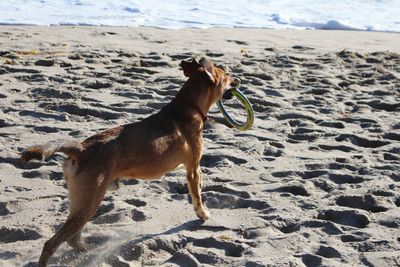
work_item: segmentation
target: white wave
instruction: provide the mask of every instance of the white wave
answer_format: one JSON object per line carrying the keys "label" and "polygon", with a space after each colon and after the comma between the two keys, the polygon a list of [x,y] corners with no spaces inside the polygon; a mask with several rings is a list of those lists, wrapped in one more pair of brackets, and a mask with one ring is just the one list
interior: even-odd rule
{"label": "white wave", "polygon": [[164,28],[177,28],[194,27],[198,28],[217,27],[246,27],[269,28],[328,29],[351,30],[382,31],[400,32],[400,0],[338,0],[334,1],[326,0],[252,0],[244,1],[238,0],[224,1],[210,0],[196,1],[172,0],[168,1],[154,0],[139,1],[129,0],[100,1],[94,0],[0,0],[0,24],[66,25],[97,25],[120,26],[150,26]]}

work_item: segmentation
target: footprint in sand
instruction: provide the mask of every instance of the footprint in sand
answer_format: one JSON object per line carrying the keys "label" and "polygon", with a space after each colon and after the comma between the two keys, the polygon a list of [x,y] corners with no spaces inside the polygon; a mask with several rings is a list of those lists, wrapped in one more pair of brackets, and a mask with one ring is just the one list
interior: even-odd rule
{"label": "footprint in sand", "polygon": [[63,130],[57,127],[41,126],[34,126],[33,129],[35,132],[48,133],[58,133],[62,131]]}
{"label": "footprint in sand", "polygon": [[96,224],[107,224],[122,223],[126,222],[127,223],[131,223],[133,219],[133,221],[137,222],[141,221],[145,221],[148,217],[142,211],[135,209],[131,210],[133,211],[124,210],[120,210],[113,212],[109,211],[98,216],[97,216],[93,219],[93,223]]}
{"label": "footprint in sand", "polygon": [[47,82],[49,81],[48,77],[42,74],[34,74],[30,75],[18,75],[13,77],[22,82],[32,82],[36,83],[41,82]]}
{"label": "footprint in sand", "polygon": [[[136,78],[137,76],[137,74],[142,74],[153,75],[159,72],[157,71],[145,68],[142,66],[140,67],[133,67],[125,68],[122,70],[126,73],[122,73],[123,76],[130,76],[135,75]],[[145,78],[149,76],[144,76],[140,77],[140,76],[137,78]]]}
{"label": "footprint in sand", "polygon": [[212,58],[216,58],[224,56],[224,53],[219,52],[215,52],[207,51],[206,54],[206,56]]}
{"label": "footprint in sand", "polygon": [[247,249],[248,246],[242,243],[237,244],[231,241],[227,241],[218,239],[214,237],[207,237],[209,238],[195,239],[193,241],[193,246],[203,247],[207,248],[211,248],[219,250],[223,250],[225,254],[225,256],[236,257],[242,257],[243,254],[246,253]]}
{"label": "footprint in sand", "polygon": [[25,228],[15,228],[3,226],[0,229],[0,242],[9,243],[20,241],[31,240],[35,240],[41,238],[41,236],[36,230]]}
{"label": "footprint in sand", "polygon": [[347,174],[335,173],[329,173],[328,177],[329,177],[330,180],[337,184],[356,184],[364,182],[366,180],[361,176],[351,175]]}
{"label": "footprint in sand", "polygon": [[[356,149],[350,146],[342,145],[329,145],[322,144],[318,145],[318,148],[329,151],[336,150],[344,152],[350,152],[357,151]],[[311,147],[310,148],[311,150]]]}
{"label": "footprint in sand", "polygon": [[7,73],[22,73],[33,74],[37,74],[41,73],[41,71],[36,69],[23,68],[17,67],[3,66],[2,69],[3,70]]}
{"label": "footprint in sand", "polygon": [[52,66],[55,64],[55,60],[53,59],[40,59],[34,62],[36,63],[33,63],[37,66],[51,67]]}
{"label": "footprint in sand", "polygon": [[170,63],[171,62],[160,60],[148,60],[150,59],[142,60],[144,59],[140,60],[140,67],[148,68],[151,67],[172,67]]}
{"label": "footprint in sand", "polygon": [[29,91],[31,95],[35,100],[38,99],[54,98],[63,99],[74,99],[78,97],[69,91],[51,88],[44,88],[38,87],[40,88],[34,88],[29,90]]}
{"label": "footprint in sand", "polygon": [[104,89],[109,88],[113,86],[111,82],[100,80],[88,80],[90,81],[85,81],[81,83],[82,86],[89,89]]}
{"label": "footprint in sand", "polygon": [[336,121],[331,121],[324,120],[320,121],[316,121],[316,124],[319,126],[333,128],[340,129],[344,129],[345,127],[345,126],[342,122]]}
{"label": "footprint in sand", "polygon": [[169,57],[174,60],[184,60],[192,58],[194,55],[191,53],[181,53],[177,54],[168,54]]}
{"label": "footprint in sand", "polygon": [[2,216],[7,215],[11,213],[9,209],[7,207],[7,202],[0,202],[0,216]]}
{"label": "footprint in sand", "polygon": [[[46,120],[65,121],[63,122],[68,121],[68,117],[64,115],[55,114],[40,112],[36,111],[24,110],[19,112],[19,115],[25,117],[23,116],[28,116],[33,118],[42,120],[46,121]],[[30,164],[29,162],[28,164]]]}
{"label": "footprint in sand", "polygon": [[13,259],[18,257],[23,256],[19,253],[10,251],[2,251],[4,252],[0,252],[0,259],[5,260]]}
{"label": "footprint in sand", "polygon": [[142,207],[147,205],[147,202],[143,201],[142,200],[133,198],[134,199],[129,199],[125,200],[125,202],[131,205],[138,207]]}
{"label": "footprint in sand", "polygon": [[43,164],[40,162],[34,162],[22,163],[19,157],[4,157],[0,156],[0,162],[7,164],[11,164],[12,165],[16,168],[24,170],[36,169],[40,168]]}
{"label": "footprint in sand", "polygon": [[400,110],[400,103],[396,102],[388,103],[390,102],[384,102],[380,100],[372,100],[374,101],[367,102],[365,103],[374,109],[387,111],[388,112],[394,112]]}
{"label": "footprint in sand", "polygon": [[68,59],[75,60],[80,60],[84,58],[79,54],[77,54],[79,53],[68,56]]}
{"label": "footprint in sand", "polygon": [[180,249],[173,253],[172,257],[167,261],[170,263],[171,263],[175,264],[179,266],[196,267],[201,266],[201,264],[194,255],[190,253],[187,249]]}
{"label": "footprint in sand", "polygon": [[378,224],[389,228],[398,229],[400,226],[400,217],[399,217],[395,215],[393,216],[386,216],[378,220]]}
{"label": "footprint in sand", "polygon": [[63,174],[62,172],[46,171],[38,170],[35,170],[31,171],[26,171],[22,172],[22,177],[27,178],[38,178],[46,180],[51,180],[58,181],[63,180]]}
{"label": "footprint in sand", "polygon": [[302,45],[296,45],[291,47],[293,48],[293,49],[302,51],[313,50],[316,48],[309,47]]}
{"label": "footprint in sand", "polygon": [[166,260],[172,256],[175,252],[185,247],[189,241],[186,237],[180,238],[163,235],[161,236],[147,239],[135,240],[130,241],[122,245],[113,255],[109,257],[106,261],[114,266],[115,262],[115,256],[122,258],[126,262],[144,261],[155,257],[158,255],[168,258]]}
{"label": "footprint in sand", "polygon": [[105,214],[100,216],[95,219],[94,219],[91,221],[95,224],[113,224],[118,222],[119,223],[126,221],[127,217],[128,219],[128,214],[125,212],[114,212],[116,213]]}
{"label": "footprint in sand", "polygon": [[92,219],[93,220],[94,220],[103,215],[110,212],[111,211],[115,209],[115,206],[113,202],[109,203],[105,203],[100,205],[97,209],[95,214]]}
{"label": "footprint in sand", "polygon": [[167,184],[168,188],[167,189],[170,193],[174,194],[178,194],[180,195],[184,194],[188,194],[189,192],[187,185],[184,183],[176,182],[172,182],[168,181]]}
{"label": "footprint in sand", "polygon": [[234,195],[239,197],[247,199],[251,197],[249,193],[246,191],[241,191],[228,185],[227,186],[218,184],[214,185],[208,185],[204,187],[203,186],[202,192],[210,192],[212,191],[221,193]]}
{"label": "footprint in sand", "polygon": [[315,187],[316,187],[328,193],[332,191],[333,189],[337,187],[338,186],[334,183],[326,179],[317,179],[313,181]]}
{"label": "footprint in sand", "polygon": [[315,220],[315,219],[300,221],[297,219],[290,218],[286,218],[281,215],[274,214],[269,216],[263,216],[262,218],[266,220],[267,222],[280,231],[285,234],[288,234],[306,229],[320,229],[324,232],[330,235],[334,235],[343,234],[343,231],[334,223],[330,221]]}
{"label": "footprint in sand", "polygon": [[83,117],[90,116],[96,117],[101,119],[112,120],[117,119],[125,115],[124,113],[120,112],[116,112],[108,111],[103,109],[97,108],[82,107],[82,105],[72,104],[65,104],[57,105],[59,104],[48,105],[47,108],[58,112],[65,112],[72,115],[75,115]]}
{"label": "footprint in sand", "polygon": [[370,138],[363,137],[353,134],[340,134],[334,139],[339,142],[345,141],[349,141],[353,144],[360,147],[367,148],[376,148],[387,145],[391,143],[390,141],[387,141]]}
{"label": "footprint in sand", "polygon": [[[364,252],[362,253],[369,252],[387,251],[391,251],[398,250],[387,240],[379,240],[377,241],[367,240],[365,241],[359,242],[355,248],[360,252]],[[392,266],[390,265],[385,265],[388,266]]]}
{"label": "footprint in sand", "polygon": [[371,236],[370,234],[363,232],[356,231],[350,234],[344,234],[340,236],[341,241],[345,243],[350,242],[360,242],[368,240]]}
{"label": "footprint in sand", "polygon": [[323,210],[319,211],[318,215],[318,219],[327,220],[336,223],[340,224],[359,228],[363,228],[367,227],[370,223],[371,221],[369,217],[368,217],[366,213],[357,210],[331,209],[326,209],[328,210]]}
{"label": "footprint in sand", "polygon": [[241,40],[227,40],[227,42],[234,43],[240,45],[245,45],[245,46],[249,45],[249,43],[245,41]]}
{"label": "footprint in sand", "polygon": [[144,221],[147,220],[147,216],[145,215],[143,211],[137,209],[133,209],[135,210],[132,210],[131,216],[132,220],[136,221],[136,222],[140,221]]}
{"label": "footprint in sand", "polygon": [[364,195],[349,195],[339,196],[336,200],[336,204],[340,206],[348,207],[353,208],[360,209],[376,213],[377,212],[384,212],[390,209],[390,207],[381,199],[379,199],[375,196],[368,194]]}
{"label": "footprint in sand", "polygon": [[247,163],[247,160],[240,158],[232,156],[229,156],[221,154],[204,154],[202,157],[200,165],[206,167],[211,167],[228,165],[238,165]]}
{"label": "footprint in sand", "polygon": [[283,150],[273,146],[268,146],[264,148],[263,155],[265,156],[264,159],[268,161],[272,161],[275,160],[283,155]]}
{"label": "footprint in sand", "polygon": [[301,256],[302,262],[306,265],[304,266],[310,267],[317,266],[321,266],[322,262],[322,258],[319,256],[311,254],[305,254]]}
{"label": "footprint in sand", "polygon": [[321,257],[328,258],[341,258],[342,255],[341,254],[338,250],[333,247],[329,246],[322,246],[324,245],[320,246],[318,250],[316,251],[316,255],[323,256]]}
{"label": "footprint in sand", "polygon": [[203,192],[203,197],[207,207],[213,209],[243,209],[250,208],[258,210],[262,210],[267,209],[271,207],[267,202],[260,200],[247,199],[230,194],[221,193],[213,191]]}
{"label": "footprint in sand", "polygon": [[270,192],[275,192],[288,193],[295,196],[304,196],[306,197],[311,196],[311,190],[304,185],[300,184],[294,184],[292,185],[288,185],[279,187],[275,189],[267,190]]}

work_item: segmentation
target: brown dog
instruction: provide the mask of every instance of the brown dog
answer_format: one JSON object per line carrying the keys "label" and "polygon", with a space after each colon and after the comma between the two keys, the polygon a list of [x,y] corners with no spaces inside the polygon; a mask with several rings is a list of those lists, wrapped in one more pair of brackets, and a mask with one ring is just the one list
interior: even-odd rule
{"label": "brown dog", "polygon": [[81,232],[85,224],[91,219],[100,203],[108,187],[114,183],[120,178],[136,178],[147,179],[159,177],[172,170],[182,163],[186,167],[188,186],[196,215],[203,220],[209,219],[209,213],[203,206],[201,198],[201,181],[200,164],[203,142],[202,131],[210,106],[222,98],[224,91],[231,85],[236,85],[238,80],[227,75],[222,69],[215,67],[209,59],[202,58],[199,63],[194,59],[190,62],[182,61],[181,66],[185,75],[189,78],[178,93],[176,97],[159,112],[139,122],[125,125],[107,130],[90,137],[83,142],[67,143],[56,145],[43,145],[30,147],[22,152],[21,159],[25,162],[33,159],[44,160],[57,151],[69,155],[63,165],[64,176],[69,190],[70,212],[68,219],[60,230],[49,240],[45,244],[40,257],[39,266],[46,266],[49,259],[63,242],[67,241],[69,245],[79,250],[86,250],[84,245],[81,241]]}

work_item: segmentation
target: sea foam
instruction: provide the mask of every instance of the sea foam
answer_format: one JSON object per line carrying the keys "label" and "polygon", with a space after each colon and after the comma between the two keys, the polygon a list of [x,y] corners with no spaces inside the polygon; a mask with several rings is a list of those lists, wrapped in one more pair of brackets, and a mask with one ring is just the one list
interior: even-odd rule
{"label": "sea foam", "polygon": [[168,1],[154,0],[138,1],[120,0],[108,1],[86,0],[0,0],[0,24],[56,25],[96,25],[119,26],[148,26],[172,29],[192,27],[198,28],[221,27],[245,27],[268,28],[324,29],[347,30],[378,31],[400,32],[400,1],[396,0],[339,0],[335,1],[325,0],[300,0],[296,1],[286,0],[260,0],[242,1],[238,0],[224,1],[209,0],[197,1],[172,0]]}

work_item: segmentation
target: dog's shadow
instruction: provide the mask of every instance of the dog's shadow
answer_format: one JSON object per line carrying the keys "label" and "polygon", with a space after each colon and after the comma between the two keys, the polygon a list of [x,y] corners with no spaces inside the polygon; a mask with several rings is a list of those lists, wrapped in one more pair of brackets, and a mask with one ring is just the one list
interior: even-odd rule
{"label": "dog's shadow", "polygon": [[121,238],[116,239],[98,235],[90,236],[85,239],[89,247],[89,251],[82,253],[71,249],[64,252],[50,260],[50,264],[57,267],[68,266],[77,266],[81,267],[86,266],[98,266],[100,262],[105,261],[108,256],[113,254],[125,245],[129,243],[129,246],[132,247],[148,240],[163,236],[177,234],[183,231],[189,231],[206,230],[217,231],[224,230],[224,227],[212,226],[205,226],[203,220],[199,219],[195,219],[186,222],[159,233],[149,234],[144,234],[137,238],[132,240],[129,238]]}

